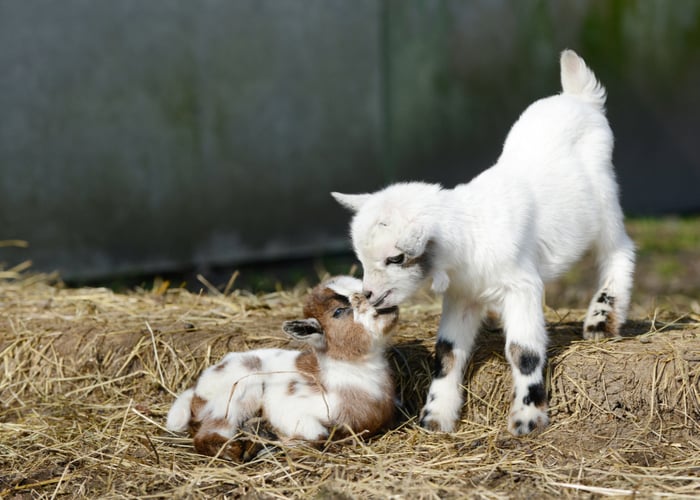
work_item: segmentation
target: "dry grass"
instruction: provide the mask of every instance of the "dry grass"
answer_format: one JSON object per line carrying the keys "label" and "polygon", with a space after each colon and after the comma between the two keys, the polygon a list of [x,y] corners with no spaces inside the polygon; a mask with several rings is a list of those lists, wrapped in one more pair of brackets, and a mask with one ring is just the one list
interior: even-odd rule
{"label": "dry grass", "polygon": [[255,297],[239,292],[194,294],[159,283],[152,290],[121,294],[94,288],[66,289],[51,276],[27,275],[19,268],[0,273],[0,402],[0,496],[14,498],[208,498],[212,497],[285,498],[294,497],[337,498],[460,498],[633,496],[683,498],[700,496],[700,316],[692,311],[678,318],[656,312],[647,318],[638,314],[627,326],[625,339],[600,343],[579,342],[581,311],[548,311],[552,335],[548,381],[551,395],[552,425],[537,437],[512,438],[505,429],[510,382],[500,333],[484,332],[465,381],[467,398],[460,427],[455,434],[432,434],[419,429],[414,419],[429,382],[430,356],[440,310],[435,302],[404,307],[392,354],[403,405],[395,429],[367,443],[352,439],[321,451],[310,448],[278,450],[241,465],[194,454],[189,439],[164,430],[165,415],[176,394],[192,382],[200,370],[229,350],[288,345],[280,330],[281,321],[298,316],[303,291],[296,290]]}

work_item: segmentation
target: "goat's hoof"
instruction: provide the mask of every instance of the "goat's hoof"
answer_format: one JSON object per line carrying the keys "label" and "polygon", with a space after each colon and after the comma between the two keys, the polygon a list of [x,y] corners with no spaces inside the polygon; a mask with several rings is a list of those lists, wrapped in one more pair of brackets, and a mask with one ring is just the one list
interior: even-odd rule
{"label": "goat's hoof", "polygon": [[614,308],[616,297],[606,291],[602,291],[592,302],[587,312],[583,327],[583,337],[587,340],[602,340],[608,338],[615,338],[619,337],[619,323]]}
{"label": "goat's hoof", "polygon": [[508,429],[510,433],[516,436],[520,436],[544,430],[549,423],[549,419],[546,410],[539,409],[533,405],[524,405],[519,408],[512,410],[509,419]]}
{"label": "goat's hoof", "polygon": [[441,418],[437,415],[433,414],[429,408],[425,407],[421,412],[419,418],[419,425],[424,429],[431,432],[452,432],[455,427],[455,423],[450,419]]}
{"label": "goat's hoof", "polygon": [[600,341],[601,340],[613,338],[621,338],[616,328],[614,328],[605,321],[600,321],[596,323],[584,323],[583,338],[586,340]]}
{"label": "goat's hoof", "polygon": [[369,301],[365,295],[361,293],[355,293],[349,296],[349,300],[350,304],[354,310],[360,313],[366,312],[370,307]]}

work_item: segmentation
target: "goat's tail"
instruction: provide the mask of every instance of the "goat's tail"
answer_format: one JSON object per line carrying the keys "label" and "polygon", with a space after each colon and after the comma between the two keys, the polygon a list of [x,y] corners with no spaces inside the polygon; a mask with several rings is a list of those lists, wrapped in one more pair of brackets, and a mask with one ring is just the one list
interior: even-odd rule
{"label": "goat's tail", "polygon": [[563,93],[576,96],[583,100],[603,109],[606,99],[606,90],[597,79],[595,75],[586,64],[585,61],[572,50],[567,50],[562,51],[560,60],[561,72],[561,80]]}
{"label": "goat's tail", "polygon": [[168,430],[181,432],[187,430],[191,417],[191,405],[194,395],[194,390],[191,388],[183,392],[176,400],[169,411],[167,416],[166,427]]}

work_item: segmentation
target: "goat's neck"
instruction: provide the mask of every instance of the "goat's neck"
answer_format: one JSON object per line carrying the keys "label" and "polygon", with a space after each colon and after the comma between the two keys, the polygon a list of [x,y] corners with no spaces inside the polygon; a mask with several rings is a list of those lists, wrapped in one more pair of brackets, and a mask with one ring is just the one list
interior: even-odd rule
{"label": "goat's neck", "polygon": [[389,374],[389,366],[383,351],[379,351],[374,353],[370,354],[359,360],[348,361],[335,359],[322,355],[318,356],[320,371],[320,376],[325,387],[329,389],[340,386],[355,385],[366,385],[371,382],[383,380]]}

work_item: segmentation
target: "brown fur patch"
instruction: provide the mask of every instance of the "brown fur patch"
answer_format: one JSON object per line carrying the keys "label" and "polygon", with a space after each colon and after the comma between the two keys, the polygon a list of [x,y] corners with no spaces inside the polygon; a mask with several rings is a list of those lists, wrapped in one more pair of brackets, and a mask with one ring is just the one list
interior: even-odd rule
{"label": "brown fur patch", "polygon": [[259,356],[251,355],[247,355],[242,358],[241,363],[243,367],[250,371],[260,371],[262,368],[262,361]]}
{"label": "brown fur patch", "polygon": [[320,369],[319,367],[318,360],[315,354],[310,352],[306,352],[299,355],[296,360],[295,363],[297,369],[311,386],[313,388],[318,391],[324,390],[320,381],[319,374]]}
{"label": "brown fur patch", "polygon": [[228,361],[222,361],[214,366],[214,371],[215,371],[219,372],[224,370],[226,367],[228,363]]}
{"label": "brown fur patch", "polygon": [[287,394],[290,395],[294,395],[297,391],[298,382],[296,381],[290,381],[287,388]]}
{"label": "brown fur patch", "polygon": [[327,342],[327,355],[335,359],[347,361],[352,361],[360,359],[368,355],[371,349],[371,339],[362,325],[347,321],[340,327],[333,327],[333,331],[326,330]]}
{"label": "brown fur patch", "polygon": [[207,400],[195,394],[193,397],[190,407],[189,434],[193,437],[199,431],[202,424],[202,418],[201,414],[203,410],[207,403]]}
{"label": "brown fur patch", "polygon": [[227,438],[216,432],[201,432],[194,436],[193,444],[195,449],[198,453],[210,456],[219,456],[231,460],[242,461],[245,450],[241,443],[237,441],[233,441],[229,443]]}
{"label": "brown fur patch", "polygon": [[332,317],[334,312],[338,307],[349,307],[349,301],[323,285],[319,285],[312,290],[304,306],[304,317],[314,317],[321,325],[326,337],[326,346],[325,351],[328,356],[341,360],[350,361],[360,359],[367,355],[371,348],[371,341],[362,325],[354,323],[351,315],[336,318]]}
{"label": "brown fur patch", "polygon": [[337,419],[333,424],[337,426],[336,437],[341,438],[347,434],[347,426],[355,433],[365,436],[372,436],[387,426],[392,419],[394,410],[393,398],[394,394],[393,383],[388,379],[382,389],[382,396],[378,399],[371,396],[364,391],[351,388],[344,388],[339,391],[340,398],[343,402],[339,407]]}

